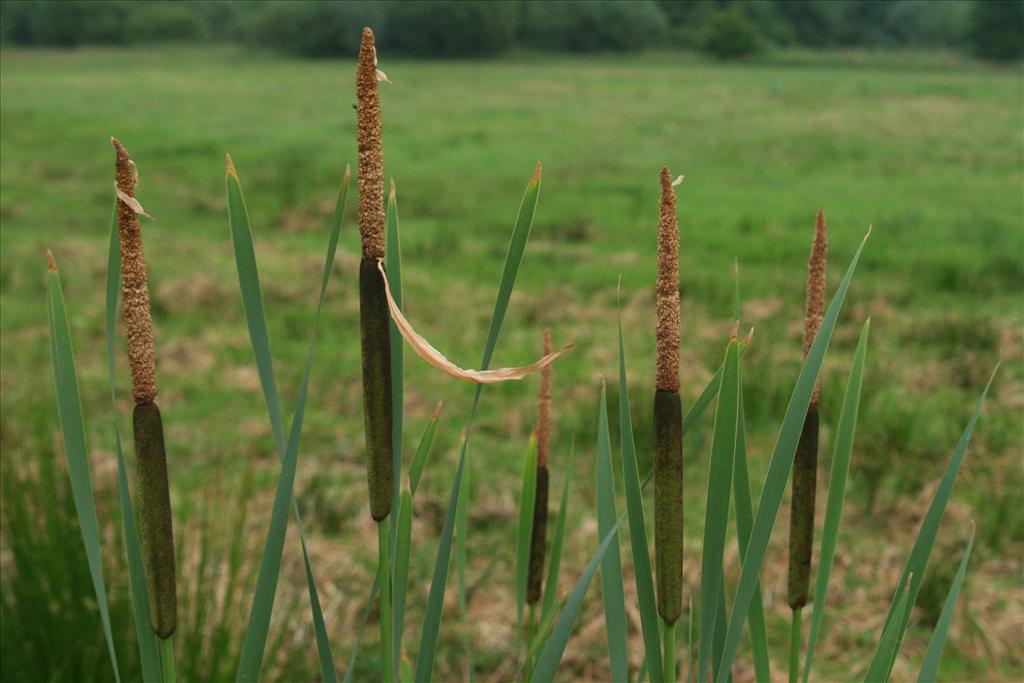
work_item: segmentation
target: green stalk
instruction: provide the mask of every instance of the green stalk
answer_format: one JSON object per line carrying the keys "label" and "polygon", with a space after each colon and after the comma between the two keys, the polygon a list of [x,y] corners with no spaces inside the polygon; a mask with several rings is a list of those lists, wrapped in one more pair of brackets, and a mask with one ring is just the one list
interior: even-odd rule
{"label": "green stalk", "polygon": [[791,636],[789,666],[789,683],[797,683],[799,676],[802,633],[802,607],[792,609]]}
{"label": "green stalk", "polygon": [[536,631],[535,624],[536,602],[529,603],[526,624],[526,645],[525,668],[524,681],[530,682],[533,672],[533,650],[532,646]]}
{"label": "green stalk", "polygon": [[176,679],[176,673],[174,655],[174,634],[159,640],[160,646],[159,645],[160,660],[163,677],[163,683],[175,683]]}
{"label": "green stalk", "polygon": [[675,683],[676,679],[676,623],[669,624],[663,621],[664,643],[664,665],[665,679],[667,683]]}
{"label": "green stalk", "polygon": [[391,586],[389,525],[384,518],[377,522],[378,530],[379,574],[381,578],[380,585],[380,612],[381,646],[380,661],[382,682],[389,683],[393,681],[391,648],[392,642]]}

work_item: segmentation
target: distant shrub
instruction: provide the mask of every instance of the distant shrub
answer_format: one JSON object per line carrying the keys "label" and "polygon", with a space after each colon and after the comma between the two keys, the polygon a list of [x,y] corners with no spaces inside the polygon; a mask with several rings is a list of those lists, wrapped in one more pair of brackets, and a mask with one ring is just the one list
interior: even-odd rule
{"label": "distant shrub", "polygon": [[762,42],[756,27],[738,8],[731,8],[715,14],[706,26],[701,44],[702,51],[718,59],[732,59],[745,57],[758,53],[762,47]]}
{"label": "distant shrub", "polygon": [[553,2],[530,2],[525,5],[522,39],[525,44],[545,50],[579,52],[618,52],[635,51],[665,43],[669,27],[668,21],[657,2],[642,0],[632,1],[610,0],[594,2],[568,0]]}
{"label": "distant shrub", "polygon": [[183,4],[175,3],[138,3],[129,16],[126,28],[129,39],[133,42],[149,43],[154,42],[187,42],[208,40],[211,35],[211,28],[205,17],[194,9]]}
{"label": "distant shrub", "polygon": [[370,25],[383,37],[384,5],[374,2],[333,2],[309,0],[289,1],[274,0],[263,4],[243,20],[242,35],[245,42],[268,47],[305,57],[353,56],[358,54],[362,26]]}
{"label": "distant shrub", "polygon": [[0,23],[3,27],[3,38],[17,44],[71,47],[82,44],[117,44],[126,42],[125,23],[131,8],[129,4],[121,0],[98,0],[94,1],[78,0],[43,0],[39,1],[19,0],[6,0],[0,4]]}
{"label": "distant shrub", "polygon": [[973,53],[983,59],[994,61],[1012,61],[1024,58],[1024,3],[1019,0],[989,0],[985,2],[977,2],[972,5],[971,22],[969,33],[969,40]]}
{"label": "distant shrub", "polygon": [[389,32],[386,37],[386,45],[395,51],[416,55],[446,57],[481,56],[507,52],[515,43],[521,4],[508,0],[493,1],[422,0],[417,2],[395,3],[387,7]]}

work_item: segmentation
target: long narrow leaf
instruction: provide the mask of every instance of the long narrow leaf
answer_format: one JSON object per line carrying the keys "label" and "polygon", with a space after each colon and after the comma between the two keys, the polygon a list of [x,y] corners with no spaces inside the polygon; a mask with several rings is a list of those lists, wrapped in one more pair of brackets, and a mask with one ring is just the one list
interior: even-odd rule
{"label": "long narrow leaf", "polygon": [[416,491],[432,445],[440,413],[440,402],[427,424],[422,435],[409,470],[409,486],[411,492],[414,496]]}
{"label": "long narrow leaf", "polygon": [[586,566],[562,610],[542,651],[535,669],[532,683],[549,683],[553,680],[571,633],[576,618],[581,608],[587,590],[597,570],[610,547],[617,542],[617,536],[620,525],[624,520],[624,516],[619,518],[603,539],[596,553]]}
{"label": "long narrow leaf", "polygon": [[569,486],[572,479],[572,465],[574,458],[574,440],[568,457],[565,463],[563,487],[558,516],[550,550],[550,555],[546,580],[542,600],[541,623],[546,623],[554,607],[557,593],[562,556],[567,515]]}
{"label": "long narrow leaf", "polygon": [[946,640],[960,590],[966,573],[973,547],[974,537],[974,531],[972,527],[972,532],[945,602],[935,629],[929,643],[924,661],[919,674],[918,683],[933,683],[936,679]]}
{"label": "long narrow leaf", "polygon": [[793,464],[793,459],[808,406],[840,311],[861,254],[870,231],[858,248],[823,319],[821,327],[805,359],[789,402],[772,456],[756,513],[746,554],[734,602],[722,663],[717,677],[718,683],[725,683],[725,675],[729,672],[741,637],[760,572]]}
{"label": "long narrow leaf", "polygon": [[239,681],[258,681],[275,594],[290,506],[295,517],[301,544],[323,680],[330,682],[336,681],[335,668],[304,537],[297,505],[293,499],[293,487],[306,398],[321,311],[331,273],[349,186],[349,175],[347,171],[339,193],[332,222],[313,331],[289,436],[286,442],[274,374],[251,229],[239,180],[231,167],[226,178],[230,227],[247,323],[263,391],[282,464],[250,616],[243,643],[238,676]]}
{"label": "long narrow leaf", "polygon": [[517,625],[522,633],[523,613],[525,607],[534,510],[536,494],[537,468],[537,444],[535,435],[530,437],[527,456],[524,460],[520,492],[519,510],[517,532],[516,595]]}
{"label": "long narrow leaf", "polygon": [[820,547],[814,594],[814,604],[803,670],[803,679],[805,683],[809,681],[811,668],[825,610],[830,579],[834,562],[843,507],[847,480],[858,414],[870,324],[870,318],[863,326],[850,371],[838,424],[829,481],[829,492]]}
{"label": "long narrow leaf", "polygon": [[448,574],[455,515],[466,458],[464,450],[458,464],[448,504],[430,588],[414,676],[415,683],[426,683],[431,680],[443,605],[445,589]]}
{"label": "long narrow leaf", "polygon": [[628,393],[625,353],[620,313],[618,324],[619,342],[619,417],[623,475],[636,587],[646,659],[652,683],[661,683],[665,679],[660,640],[656,599],[651,567],[639,474]]}
{"label": "long narrow leaf", "polygon": [[[393,321],[389,319],[390,333],[390,368],[392,380],[392,439],[393,461],[393,503],[391,519],[393,545],[395,540],[394,527],[397,522],[397,509],[400,503],[403,449],[404,385],[404,349],[403,340]],[[387,205],[386,232],[386,251],[385,262],[391,293],[399,309],[403,308],[401,261],[401,252],[396,191],[393,179]]]}
{"label": "long narrow leaf", "polygon": [[[541,171],[539,163],[526,187],[510,241],[482,359],[480,369],[486,371],[489,367],[530,233],[537,204],[541,182]],[[465,545],[468,529],[469,484],[468,445],[483,386],[477,385],[469,418],[466,425],[460,457],[458,487],[452,491],[450,515],[457,513],[461,504],[462,514],[458,515],[458,528],[455,532],[461,550],[457,555],[458,570],[460,575],[460,601],[465,600]],[[420,659],[416,667],[416,680],[431,678],[431,669],[423,669],[424,652],[432,670],[437,641],[437,630],[441,617],[445,585],[438,586],[432,583],[430,591],[431,598],[438,594],[436,599],[428,600],[428,607],[421,636]],[[451,551],[450,538],[448,544],[440,543],[435,563],[434,579],[442,579],[446,582]],[[465,466],[467,479],[464,492],[462,482],[462,471]],[[470,661],[469,670],[471,677],[473,668]]]}
{"label": "long narrow leaf", "polygon": [[[140,657],[143,682],[159,682],[162,677],[156,636],[151,625],[147,588],[139,534],[129,488],[122,441],[115,416],[113,423],[118,466],[118,486],[128,569],[129,584]],[[108,376],[113,412],[116,417],[115,362],[115,336],[116,318],[120,287],[120,246],[115,199],[115,205],[112,217],[108,251],[106,289],[106,344],[108,367]]]}
{"label": "long narrow leaf", "polygon": [[71,337],[59,274],[52,263],[47,275],[48,293],[47,297],[52,365],[59,420],[68,467],[76,513],[78,519],[106,642],[116,681],[121,681],[111,629],[108,602],[101,558],[100,540],[80,396]]}
{"label": "long narrow leaf", "polygon": [[[602,592],[612,681],[626,681],[628,674],[627,643],[627,630],[623,578],[619,548],[617,542],[605,555],[601,568]],[[606,389],[602,386],[599,409],[597,444],[597,512],[599,535],[604,536],[617,526],[615,504],[614,475],[611,458],[609,430],[607,416]]]}
{"label": "long narrow leaf", "polygon": [[396,529],[396,544],[394,566],[393,629],[392,651],[394,659],[393,670],[397,672],[401,657],[401,648],[404,626],[406,594],[407,594],[411,545],[412,495],[408,490],[403,490],[401,494]]}
{"label": "long narrow leaf", "polygon": [[712,442],[703,541],[700,598],[700,636],[698,663],[698,681],[706,681],[710,662],[719,602],[723,600],[723,561],[731,493],[737,436],[739,405],[738,341],[734,338],[728,345],[724,362]]}
{"label": "long narrow leaf", "polygon": [[[739,416],[734,477],[735,517],[741,567],[743,564],[753,522],[753,508],[750,487],[746,442],[745,412],[742,385],[740,389]],[[755,675],[757,683],[770,683],[771,677],[767,638],[767,631],[760,583],[758,580],[750,608],[750,635]]]}
{"label": "long narrow leaf", "polygon": [[[983,405],[998,369],[998,365],[992,373],[961,436],[960,440],[928,509],[901,577],[902,581],[912,576],[909,585],[909,603],[911,608],[914,606],[942,518],[960,469],[966,456],[967,450]],[[897,614],[891,605],[886,621],[886,626]],[[900,625],[900,633],[905,630],[909,616],[909,609]]]}
{"label": "long narrow leaf", "polygon": [[908,614],[912,606],[909,602],[908,582],[903,580],[891,604],[891,609],[898,618],[893,619],[885,625],[875,654],[868,669],[865,679],[865,683],[884,683],[888,680],[892,665],[898,651],[902,637],[901,621],[902,617]]}

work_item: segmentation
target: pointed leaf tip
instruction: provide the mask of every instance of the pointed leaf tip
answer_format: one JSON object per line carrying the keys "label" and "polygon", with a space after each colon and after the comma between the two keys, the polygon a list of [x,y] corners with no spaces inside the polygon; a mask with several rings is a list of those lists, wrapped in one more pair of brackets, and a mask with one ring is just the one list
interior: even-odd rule
{"label": "pointed leaf tip", "polygon": [[46,249],[47,257],[47,266],[48,270],[52,272],[56,272],[57,268],[54,255],[50,249]]}
{"label": "pointed leaf tip", "polygon": [[437,403],[432,415],[431,418],[435,420],[438,419],[442,410],[443,401],[439,400]]}
{"label": "pointed leaf tip", "polygon": [[534,172],[532,177],[531,182],[540,180],[542,175],[542,165],[539,160],[536,164]]}
{"label": "pointed leaf tip", "polygon": [[351,168],[350,164],[346,164],[343,178],[343,182],[349,182],[351,177]]}
{"label": "pointed leaf tip", "polygon": [[[226,173],[233,176],[238,180],[238,175],[230,153],[226,153]],[[346,174],[349,172],[347,170]]]}
{"label": "pointed leaf tip", "polygon": [[395,182],[393,178],[391,178],[390,181],[389,199],[396,199],[396,187]]}

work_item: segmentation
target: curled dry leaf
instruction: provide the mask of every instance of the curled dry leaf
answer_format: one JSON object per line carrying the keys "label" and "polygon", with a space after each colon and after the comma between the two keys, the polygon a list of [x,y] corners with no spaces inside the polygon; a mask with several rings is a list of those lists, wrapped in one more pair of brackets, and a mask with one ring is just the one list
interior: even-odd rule
{"label": "curled dry leaf", "polygon": [[420,357],[435,368],[457,379],[478,384],[490,384],[513,380],[519,380],[551,364],[560,356],[571,348],[574,344],[569,344],[555,352],[547,354],[533,363],[522,367],[503,368],[492,370],[469,370],[460,368],[450,361],[415,330],[404,316],[393,298],[388,280],[382,262],[378,259],[378,269],[384,280],[386,297],[391,316],[397,328],[403,337]]}
{"label": "curled dry leaf", "polygon": [[679,175],[671,184],[674,188],[682,184],[684,180],[684,176],[683,175]]}
{"label": "curled dry leaf", "polygon": [[390,84],[391,82],[385,73],[381,69],[376,69],[376,77],[378,81],[386,82]]}
{"label": "curled dry leaf", "polygon": [[155,220],[151,215],[146,212],[138,200],[119,189],[115,185],[115,190],[119,200],[131,208],[137,214],[145,216],[151,220]]}

